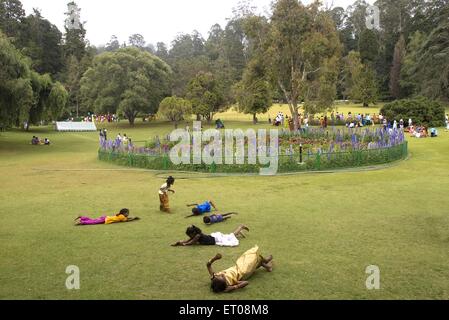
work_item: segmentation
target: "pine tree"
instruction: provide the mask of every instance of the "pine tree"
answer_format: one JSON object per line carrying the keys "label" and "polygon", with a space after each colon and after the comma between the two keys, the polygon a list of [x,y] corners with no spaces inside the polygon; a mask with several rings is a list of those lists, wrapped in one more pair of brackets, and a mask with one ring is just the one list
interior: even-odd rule
{"label": "pine tree", "polygon": [[400,88],[400,80],[401,70],[403,62],[405,55],[406,46],[405,39],[403,35],[401,35],[395,47],[393,60],[393,64],[391,68],[390,75],[390,92],[391,96],[397,99],[401,96]]}

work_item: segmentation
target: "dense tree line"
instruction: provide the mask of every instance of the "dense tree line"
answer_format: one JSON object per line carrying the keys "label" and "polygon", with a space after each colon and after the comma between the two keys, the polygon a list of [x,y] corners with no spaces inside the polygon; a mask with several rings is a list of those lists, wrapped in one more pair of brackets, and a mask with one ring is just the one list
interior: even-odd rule
{"label": "dense tree line", "polygon": [[[163,98],[171,96],[189,100],[189,108],[181,108],[207,120],[212,120],[214,114],[235,104],[241,112],[253,115],[255,122],[257,113],[265,112],[275,100],[287,103],[298,127],[299,105],[304,105],[307,113],[319,113],[333,108],[335,99],[351,100],[367,106],[382,100],[392,100],[422,95],[445,102],[449,102],[449,0],[379,0],[374,3],[380,10],[380,28],[367,28],[368,3],[364,0],[357,0],[347,8],[323,6],[319,0],[307,5],[298,0],[278,0],[273,2],[271,12],[264,15],[256,14],[249,0],[241,2],[225,25],[214,24],[206,37],[195,31],[177,36],[169,45],[161,42],[154,45],[147,43],[141,34],[133,34],[124,42],[113,35],[104,47],[94,47],[88,43],[81,13],[75,2],[68,3],[66,28],[61,32],[37,10],[27,16],[19,0],[0,0],[0,29],[2,33],[2,72],[0,79],[2,88],[2,125],[34,124],[52,118],[82,115],[88,112],[103,112],[120,113],[132,123],[139,113],[156,113]],[[105,71],[120,75],[121,80],[105,77]],[[173,109],[175,99],[163,105],[166,110]],[[66,108],[57,112],[52,103]],[[9,75],[5,70],[21,70]],[[182,116],[169,116],[172,122]],[[137,62],[140,58],[144,61],[140,68]],[[61,101],[67,95],[67,104]],[[11,114],[5,110],[16,110]]]}

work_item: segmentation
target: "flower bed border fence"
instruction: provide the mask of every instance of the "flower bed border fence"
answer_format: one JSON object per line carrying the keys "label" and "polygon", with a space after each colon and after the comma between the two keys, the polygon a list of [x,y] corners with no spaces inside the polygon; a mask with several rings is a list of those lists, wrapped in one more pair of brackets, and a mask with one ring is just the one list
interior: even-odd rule
{"label": "flower bed border fence", "polygon": [[[284,155],[279,155],[279,166],[278,173],[289,173],[311,171],[324,171],[380,165],[406,159],[408,155],[408,143],[405,141],[400,144],[389,147],[373,149],[345,151],[346,152],[324,152]],[[184,164],[176,165],[171,162],[168,154],[143,154],[99,148],[98,155],[99,160],[130,167],[154,170],[186,171],[208,173],[259,173],[260,167],[266,167],[259,164],[254,165],[248,164],[247,158],[245,158],[245,164],[237,164],[229,165],[212,163],[211,165],[202,164],[198,165],[190,164]]]}

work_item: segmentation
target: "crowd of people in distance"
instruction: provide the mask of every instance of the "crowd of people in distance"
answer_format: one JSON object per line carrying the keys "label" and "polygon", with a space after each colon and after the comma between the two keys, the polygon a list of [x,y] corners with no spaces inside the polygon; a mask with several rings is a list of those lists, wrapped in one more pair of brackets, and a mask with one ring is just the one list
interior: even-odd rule
{"label": "crowd of people in distance", "polygon": [[48,138],[42,139],[36,136],[33,136],[31,142],[32,145],[44,145],[49,146],[51,143],[49,139]]}
{"label": "crowd of people in distance", "polygon": [[97,123],[105,123],[120,122],[120,118],[115,114],[108,114],[104,115],[94,115],[93,117]]}
{"label": "crowd of people in distance", "polygon": [[[412,119],[407,122],[403,119],[398,120],[390,120],[382,114],[365,114],[361,113],[355,114],[349,111],[347,115],[337,112],[338,113],[332,112],[330,118],[326,115],[318,116],[311,116],[299,114],[299,129],[304,129],[309,127],[309,123],[315,125],[316,122],[321,128],[326,128],[330,125],[343,124],[348,128],[359,128],[369,126],[381,125],[386,130],[395,130],[400,129],[410,133],[411,137],[421,138],[432,137],[438,137],[438,130],[435,128],[429,128],[425,126],[414,126]],[[279,112],[273,122],[270,116],[269,119],[269,124],[276,126],[282,126],[291,131],[294,131],[293,119]],[[446,115],[446,131],[449,131],[449,115]]]}
{"label": "crowd of people in distance", "polygon": [[[340,123],[344,122],[347,128],[354,128],[363,127],[369,125],[381,124],[384,118],[382,115],[359,114],[353,115],[350,111],[346,117],[343,113],[338,113],[332,112],[330,118],[326,115],[318,116],[314,116],[302,114],[299,114],[299,128],[306,128],[310,125],[314,125],[316,121],[322,128],[326,128],[330,125],[336,125],[338,121]],[[294,124],[293,119],[287,115],[285,115],[281,112],[279,112],[273,121],[269,116],[269,124],[279,127],[284,127],[293,131],[294,129]]]}

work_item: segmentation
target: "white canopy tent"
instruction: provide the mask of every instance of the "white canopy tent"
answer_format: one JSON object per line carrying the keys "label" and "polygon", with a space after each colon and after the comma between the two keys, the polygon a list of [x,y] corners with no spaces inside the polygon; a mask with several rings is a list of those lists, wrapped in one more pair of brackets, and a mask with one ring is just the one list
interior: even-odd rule
{"label": "white canopy tent", "polygon": [[97,131],[97,129],[94,122],[56,122],[56,130],[60,132],[84,132]]}

